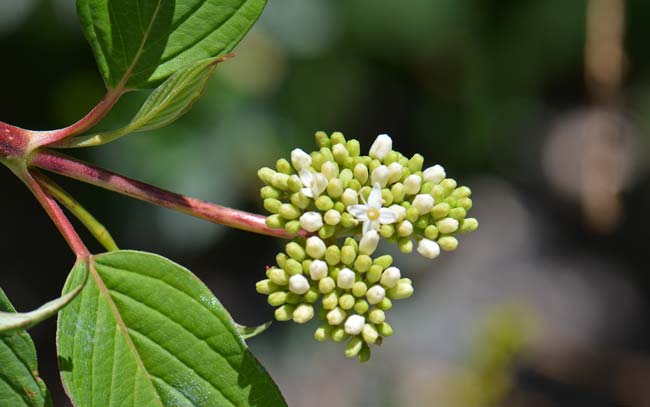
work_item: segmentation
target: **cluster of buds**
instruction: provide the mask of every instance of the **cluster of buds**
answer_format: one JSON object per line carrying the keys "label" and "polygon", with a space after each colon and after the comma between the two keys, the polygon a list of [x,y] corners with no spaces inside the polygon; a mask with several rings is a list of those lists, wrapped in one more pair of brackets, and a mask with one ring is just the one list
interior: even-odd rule
{"label": "cluster of buds", "polygon": [[[455,234],[473,231],[479,226],[476,219],[466,217],[472,205],[470,189],[447,177],[443,166],[436,165],[423,169],[424,158],[418,154],[408,158],[393,149],[391,137],[384,135],[378,136],[367,155],[362,155],[358,140],[348,140],[339,132],[328,135],[319,131],[315,137],[320,149],[309,154],[299,149],[292,150],[290,159],[277,160],[276,170],[266,167],[259,170],[258,176],[266,184],[261,190],[264,206],[271,214],[266,220],[270,228],[283,228],[291,235],[303,230],[311,234],[309,238],[297,238],[287,245],[287,251],[277,256],[277,267],[267,268],[267,279],[258,283],[257,291],[268,296],[268,303],[277,308],[275,314],[277,320],[305,323],[315,316],[314,306],[322,296],[320,318],[326,323],[315,332],[315,339],[322,341],[329,338],[338,342],[348,339],[345,356],[368,360],[370,353],[369,344],[381,344],[382,338],[392,334],[392,328],[385,321],[385,312],[392,307],[391,300],[407,298],[413,294],[411,280],[401,277],[400,269],[391,266],[391,256],[372,257],[382,238],[397,244],[402,253],[415,251],[430,259],[438,257],[441,251],[453,251],[459,246]],[[339,239],[345,242],[338,247]]]}

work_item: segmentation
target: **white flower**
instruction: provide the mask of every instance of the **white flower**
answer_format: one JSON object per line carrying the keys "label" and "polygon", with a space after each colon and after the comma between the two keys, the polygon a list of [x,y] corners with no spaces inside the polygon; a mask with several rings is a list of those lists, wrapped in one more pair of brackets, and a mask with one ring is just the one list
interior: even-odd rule
{"label": "white flower", "polygon": [[368,290],[366,294],[367,300],[368,298],[368,303],[373,305],[376,304],[380,303],[385,297],[386,293],[384,288],[379,285],[375,285]]}
{"label": "white flower", "polygon": [[359,244],[359,254],[370,255],[374,253],[377,248],[379,241],[379,235],[376,230],[372,230],[367,233],[363,235]]}
{"label": "white flower", "polygon": [[423,175],[425,182],[429,182],[430,181],[435,183],[439,183],[446,177],[446,173],[443,167],[439,165],[435,165],[424,170]]}
{"label": "white flower", "polygon": [[349,335],[357,335],[362,332],[363,328],[365,325],[365,318],[359,315],[351,315],[346,321],[344,327],[345,333]]}
{"label": "white flower", "polygon": [[309,211],[311,212],[305,212],[300,218],[300,222],[301,228],[309,232],[315,232],[319,230],[323,226],[323,222],[321,214],[317,212]]}
{"label": "white flower", "polygon": [[325,255],[326,249],[326,245],[319,237],[313,236],[307,239],[305,249],[307,253],[310,256],[315,259],[319,259]]}
{"label": "white flower", "polygon": [[306,293],[310,289],[310,285],[307,279],[301,274],[291,276],[289,283],[289,290],[293,293],[301,295]]}
{"label": "white flower", "polygon": [[372,145],[369,152],[369,157],[375,158],[379,160],[383,160],[388,153],[392,150],[392,139],[386,134],[380,134],[377,138]]}
{"label": "white flower", "polygon": [[318,198],[323,191],[327,188],[328,182],[327,178],[323,174],[319,173],[315,173],[315,174],[308,170],[302,169],[299,173],[299,177],[305,188],[302,188],[301,191],[306,197],[314,199]]}
{"label": "white flower", "polygon": [[440,253],[440,248],[438,244],[434,241],[424,238],[419,241],[417,251],[423,256],[427,258],[432,259],[438,257]]}
{"label": "white flower", "polygon": [[415,207],[420,215],[424,215],[430,212],[434,205],[434,199],[431,195],[427,194],[419,194],[413,199],[412,207]]}
{"label": "white flower", "polygon": [[383,208],[382,205],[381,187],[377,182],[373,188],[366,203],[364,199],[364,205],[351,205],[346,208],[356,219],[363,221],[363,235],[367,234],[370,230],[378,230],[381,224],[391,224],[396,222],[398,215],[393,211],[387,208]]}
{"label": "white flower", "polygon": [[328,267],[327,263],[321,260],[314,260],[310,266],[310,277],[314,280],[320,280],[326,277],[328,273]]}
{"label": "white flower", "polygon": [[296,170],[300,171],[309,167],[312,163],[312,159],[310,155],[300,149],[294,149],[291,153],[291,158],[292,164]]}
{"label": "white flower", "polygon": [[353,287],[356,277],[355,273],[351,270],[347,268],[344,268],[339,271],[337,278],[337,284],[339,288],[346,289],[350,289]]}

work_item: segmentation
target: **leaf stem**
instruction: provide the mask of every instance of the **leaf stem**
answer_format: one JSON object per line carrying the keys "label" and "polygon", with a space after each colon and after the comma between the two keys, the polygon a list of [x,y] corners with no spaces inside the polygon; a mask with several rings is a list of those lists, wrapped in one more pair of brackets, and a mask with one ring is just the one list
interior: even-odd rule
{"label": "leaf stem", "polygon": [[74,228],[60,207],[50,193],[45,190],[33,176],[30,172],[26,170],[20,173],[20,178],[29,188],[43,207],[59,230],[78,259],[87,259],[90,255],[90,253],[84,244]]}
{"label": "leaf stem", "polygon": [[108,251],[117,251],[119,248],[110,234],[106,227],[102,224],[76,200],[58,184],[38,170],[32,170],[31,173],[38,183],[61,204],[73,214],[88,230],[99,243]]}
{"label": "leaf stem", "polygon": [[290,239],[300,236],[310,236],[309,232],[302,230],[297,234],[291,234],[282,229],[273,229],[266,225],[264,216],[234,209],[218,205],[165,190],[115,173],[56,152],[45,150],[38,150],[31,155],[29,165],[33,166],[119,193],[222,225],[242,230],[269,236]]}

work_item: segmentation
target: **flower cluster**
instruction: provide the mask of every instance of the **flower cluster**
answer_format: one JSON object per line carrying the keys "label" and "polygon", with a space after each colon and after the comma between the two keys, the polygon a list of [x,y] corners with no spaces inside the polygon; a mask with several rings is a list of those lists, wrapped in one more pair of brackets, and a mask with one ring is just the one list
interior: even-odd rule
{"label": "flower cluster", "polygon": [[[261,190],[264,206],[271,214],[265,223],[272,228],[283,228],[291,235],[303,230],[312,235],[307,239],[297,237],[277,259],[278,266],[267,269],[267,278],[257,285],[258,292],[268,295],[269,304],[277,307],[275,315],[278,320],[293,320],[303,324],[315,315],[314,305],[322,295],[320,318],[327,323],[316,331],[315,339],[341,341],[350,337],[345,355],[366,360],[370,353],[368,344],[381,343],[381,338],[393,333],[384,319],[393,299],[407,298],[413,291],[410,280],[401,278],[400,270],[390,266],[391,256],[371,258],[382,238],[396,244],[402,253],[416,252],[430,259],[438,257],[441,251],[453,251],[459,246],[455,234],[473,231],[479,226],[476,219],[466,217],[472,205],[470,189],[447,177],[443,166],[436,165],[423,169],[424,158],[418,154],[408,158],[393,149],[392,140],[388,135],[379,135],[366,155],[362,155],[358,140],[348,140],[339,132],[329,135],[318,131],[315,138],[320,149],[309,154],[299,149],[292,150],[290,159],[277,160],[275,170],[267,167],[260,169],[257,176],[266,184]],[[338,247],[339,239],[345,242]]]}

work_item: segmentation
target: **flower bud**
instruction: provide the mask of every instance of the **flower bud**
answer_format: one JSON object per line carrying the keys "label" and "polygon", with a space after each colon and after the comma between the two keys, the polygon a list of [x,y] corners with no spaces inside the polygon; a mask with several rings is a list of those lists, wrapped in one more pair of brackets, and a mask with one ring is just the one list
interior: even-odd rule
{"label": "flower bud", "polygon": [[310,288],[307,293],[303,296],[304,301],[311,304],[316,302],[320,296],[318,289],[314,287],[310,287]]}
{"label": "flower bud", "polygon": [[298,171],[308,168],[312,163],[312,157],[301,149],[294,149],[291,153],[291,159],[293,167]]}
{"label": "flower bud", "polygon": [[457,207],[452,209],[451,209],[449,213],[449,217],[453,218],[459,221],[461,221],[466,218],[467,213],[465,209],[461,207]]}
{"label": "flower bud", "polygon": [[287,321],[291,319],[294,312],[295,308],[294,306],[288,304],[284,304],[276,309],[274,313],[275,319],[279,321]]}
{"label": "flower bud", "polygon": [[310,287],[309,282],[301,273],[296,275],[292,275],[289,280],[289,290],[294,293],[300,295],[304,294],[308,291]]}
{"label": "flower bud", "polygon": [[393,211],[397,216],[397,222],[399,222],[403,221],[406,216],[406,208],[400,205],[394,204],[389,207],[389,209]]}
{"label": "flower bud", "polygon": [[293,172],[291,165],[285,158],[277,160],[276,165],[277,171],[289,175]]}
{"label": "flower bud", "polygon": [[369,174],[368,172],[368,168],[363,164],[360,163],[355,165],[354,170],[354,176],[361,184],[365,184],[367,182]]}
{"label": "flower bud", "polygon": [[341,196],[341,201],[346,207],[349,206],[358,204],[359,200],[358,199],[358,192],[350,188],[347,188],[343,193]]}
{"label": "flower bud", "polygon": [[340,198],[343,193],[343,186],[341,180],[337,178],[332,178],[329,182],[327,186],[327,191],[328,195],[332,198]]}
{"label": "flower bud", "polygon": [[403,281],[402,279],[392,288],[388,290],[387,294],[390,299],[399,300],[409,298],[413,293],[413,289],[412,284]]}
{"label": "flower bud", "polygon": [[300,224],[303,229],[309,232],[315,232],[323,226],[323,222],[321,214],[317,212],[313,212],[305,212],[300,218]]}
{"label": "flower bud", "polygon": [[268,185],[261,188],[260,193],[261,198],[264,199],[271,198],[278,199],[282,196],[281,191],[271,186],[268,186]]}
{"label": "flower bud", "polygon": [[345,159],[349,157],[349,152],[344,144],[337,144],[332,146],[332,152],[334,160],[340,164],[344,163]]}
{"label": "flower bud", "polygon": [[388,184],[392,184],[399,181],[402,177],[402,172],[403,168],[402,165],[396,162],[392,162],[388,167],[389,174],[388,179]]}
{"label": "flower bud", "polygon": [[372,284],[377,282],[380,281],[382,273],[383,268],[377,265],[373,265],[370,269],[366,274],[365,278],[366,278],[367,282]]}
{"label": "flower bud", "polygon": [[358,256],[354,263],[354,269],[360,273],[364,273],[368,271],[372,265],[372,259],[367,255],[363,255],[363,254]]}
{"label": "flower bud", "polygon": [[332,310],[337,307],[339,298],[335,291],[333,291],[328,294],[324,295],[322,301],[322,305],[325,310]]}
{"label": "flower bud", "polygon": [[289,281],[289,274],[285,270],[277,268],[269,268],[266,273],[267,277],[275,284],[279,286],[286,286]]}
{"label": "flower bud", "polygon": [[371,324],[365,324],[362,331],[362,336],[364,341],[369,344],[372,344],[376,342],[379,336],[379,334],[376,328]]}
{"label": "flower bud", "polygon": [[411,253],[413,250],[413,243],[410,237],[404,237],[399,239],[397,243],[398,245],[398,249],[403,253]]}
{"label": "flower bud", "polygon": [[420,154],[414,154],[412,158],[409,161],[408,167],[411,172],[414,173],[420,171],[421,171],[424,160],[424,157]]}
{"label": "flower bud", "polygon": [[391,255],[385,255],[378,257],[374,260],[374,264],[379,266],[383,269],[382,270],[391,266],[393,262],[393,259]]}
{"label": "flower bud", "polygon": [[307,322],[314,317],[314,311],[313,306],[304,303],[297,306],[293,313],[293,318],[294,322],[302,324]]}
{"label": "flower bud", "polygon": [[354,248],[350,246],[346,245],[341,249],[341,262],[346,265],[351,265],[353,264],[355,259],[356,259],[356,252]]}
{"label": "flower bud", "polygon": [[427,194],[417,194],[413,201],[412,207],[416,208],[419,214],[420,215],[424,215],[429,213],[432,209],[434,205],[434,199],[431,195]]}
{"label": "flower bud", "polygon": [[369,304],[373,304],[371,305],[377,304],[382,301],[385,297],[386,293],[384,288],[379,285],[375,285],[368,290],[366,294],[367,299]]}
{"label": "flower bud", "polygon": [[286,248],[286,253],[292,258],[300,262],[304,260],[305,260],[306,254],[303,247],[298,244],[299,243],[294,242],[291,242],[286,245],[285,250]]}
{"label": "flower bud", "polygon": [[371,351],[369,347],[367,345],[363,346],[358,356],[360,363],[364,363],[368,361],[369,360],[371,355]]}
{"label": "flower bud", "polygon": [[479,224],[477,220],[474,218],[465,218],[461,223],[461,225],[459,231],[461,233],[465,233],[474,231],[478,228]]}
{"label": "flower bud", "polygon": [[387,311],[391,309],[392,307],[392,301],[387,297],[381,301],[381,302],[376,305],[377,308],[383,310],[383,311]]}
{"label": "flower bud", "polygon": [[264,200],[264,208],[269,212],[274,214],[278,213],[279,209],[282,204],[279,200],[272,198],[268,198]]}
{"label": "flower bud", "polygon": [[442,187],[446,194],[449,194],[455,190],[457,186],[457,182],[453,179],[447,178],[440,182],[440,186]]}
{"label": "flower bud", "polygon": [[458,241],[455,237],[451,236],[442,236],[438,241],[439,247],[446,251],[452,251],[456,249],[458,245]]}
{"label": "flower bud", "polygon": [[356,357],[360,352],[363,346],[363,341],[362,339],[358,337],[354,337],[346,344],[345,351],[345,356],[348,358]]}
{"label": "flower bud", "polygon": [[440,233],[445,234],[449,234],[455,232],[458,228],[459,224],[458,220],[451,218],[446,218],[437,222],[436,225],[437,226]]}
{"label": "flower bud", "polygon": [[294,175],[289,176],[287,183],[289,191],[295,193],[295,192],[299,192],[304,186],[302,180],[297,175],[293,174]]}
{"label": "flower bud", "polygon": [[266,184],[271,184],[272,182],[273,176],[274,176],[276,172],[270,168],[266,167],[264,167],[259,170],[257,174],[259,179]]}
{"label": "flower bud", "polygon": [[330,180],[337,177],[339,173],[339,171],[338,167],[336,163],[330,161],[326,161],[322,166],[321,169],[321,173],[328,179],[326,180]]}
{"label": "flower bud", "polygon": [[405,219],[413,223],[417,221],[420,215],[418,209],[412,206],[407,209]]}
{"label": "flower bud", "polygon": [[364,282],[360,281],[356,281],[358,282],[355,282],[352,288],[352,294],[356,297],[362,297],[366,294],[367,290],[367,286]]}
{"label": "flower bud", "polygon": [[376,230],[372,230],[367,233],[363,235],[359,244],[359,253],[361,254],[370,255],[376,251],[379,241],[379,235]]}
{"label": "flower bud", "polygon": [[338,307],[336,307],[327,313],[326,317],[329,324],[333,326],[339,325],[344,322],[347,316],[347,313],[342,309]]}
{"label": "flower bud", "polygon": [[399,236],[403,237],[410,236],[413,232],[413,225],[407,220],[403,220],[405,221],[400,222],[397,228],[397,232]]}
{"label": "flower bud", "polygon": [[334,342],[341,342],[348,338],[349,337],[345,332],[343,327],[333,327],[331,331],[331,337]]}
{"label": "flower bud", "polygon": [[398,282],[401,277],[401,274],[399,269],[395,267],[390,267],[383,271],[380,282],[381,285],[386,288],[392,288]]}
{"label": "flower bud", "polygon": [[446,202],[442,202],[437,204],[432,208],[431,213],[432,217],[437,220],[446,217],[449,213],[451,209],[450,205]]}
{"label": "flower bud", "polygon": [[351,309],[354,305],[355,303],[355,299],[352,295],[348,294],[345,294],[339,297],[339,306],[346,311]]}
{"label": "flower bud", "polygon": [[279,189],[284,191],[288,190],[288,185],[289,175],[282,173],[278,173],[276,172],[273,176],[271,180],[271,185]]}
{"label": "flower bud", "polygon": [[392,150],[392,139],[386,134],[380,134],[376,139],[372,145],[369,152],[369,156],[380,161],[384,159],[388,153]]}
{"label": "flower bud", "polygon": [[471,199],[469,198],[461,198],[457,200],[457,206],[460,207],[461,207],[467,211],[469,211],[472,207],[473,204]]}
{"label": "flower bud", "polygon": [[302,267],[300,263],[294,259],[288,259],[286,262],[285,266],[285,270],[290,276],[300,274],[302,274]]}
{"label": "flower bud", "polygon": [[344,327],[345,333],[349,335],[357,335],[362,332],[363,328],[365,324],[365,318],[359,315],[352,315],[347,318]]}
{"label": "flower bud", "polygon": [[316,207],[319,211],[324,212],[333,208],[334,204],[333,200],[329,196],[323,195],[319,197],[314,202]]}
{"label": "flower bud", "polygon": [[291,220],[296,219],[301,216],[300,215],[301,212],[298,208],[291,204],[285,203],[280,206],[278,212],[284,219]]}
{"label": "flower bud", "polygon": [[261,294],[268,295],[273,292],[278,291],[279,287],[269,279],[265,279],[260,281],[256,283],[256,291]]}
{"label": "flower bud", "polygon": [[442,166],[438,165],[433,166],[428,168],[424,170],[423,175],[424,180],[433,182],[437,184],[441,182],[446,176],[445,170]]}
{"label": "flower bud", "polygon": [[353,287],[356,277],[355,273],[351,270],[347,268],[344,268],[339,271],[337,278],[337,287],[344,289],[350,289]]}
{"label": "flower bud", "polygon": [[277,214],[266,217],[265,224],[270,228],[276,229],[283,228],[285,224],[285,221],[280,215]]}
{"label": "flower bud", "polygon": [[381,336],[386,337],[392,336],[393,332],[393,329],[388,323],[384,322],[378,325],[378,332],[379,332]]}
{"label": "flower bud", "polygon": [[338,246],[334,245],[332,245],[327,248],[326,252],[325,257],[326,262],[331,266],[334,266],[340,263],[341,259],[341,252]]}
{"label": "flower bud", "polygon": [[368,310],[369,307],[368,302],[362,299],[357,299],[354,306],[354,311],[359,314],[361,315],[365,314]]}
{"label": "flower bud", "polygon": [[287,292],[283,291],[277,291],[273,293],[272,293],[267,297],[267,301],[269,305],[274,306],[276,307],[284,304],[287,300],[287,296],[288,296]]}
{"label": "flower bud", "polygon": [[373,170],[371,176],[371,185],[379,184],[383,188],[386,186],[390,175],[388,167],[384,165],[380,165],[380,166]]}
{"label": "flower bud", "polygon": [[337,132],[332,133],[331,138],[330,136],[332,146],[336,145],[337,144],[345,144],[346,142],[344,135],[340,132],[337,131]]}
{"label": "flower bud", "polygon": [[420,191],[421,185],[421,179],[419,175],[412,174],[407,177],[404,182],[404,190],[406,194],[411,195],[416,195]]}
{"label": "flower bud", "polygon": [[330,293],[331,292],[335,289],[336,285],[336,283],[334,279],[330,277],[325,277],[320,280],[319,281],[319,289],[321,293],[326,294]]}
{"label": "flower bud", "polygon": [[371,310],[368,315],[368,320],[373,323],[376,324],[380,324],[384,322],[386,317],[384,311],[374,308],[376,309]]}
{"label": "flower bud", "polygon": [[399,182],[392,185],[391,189],[391,193],[393,197],[393,201],[396,203],[400,203],[403,202],[406,194],[406,189],[404,185]]}
{"label": "flower bud", "polygon": [[433,259],[439,256],[440,252],[440,248],[438,244],[434,241],[424,238],[419,241],[417,250],[419,254],[429,259]]}
{"label": "flower bud", "polygon": [[380,236],[385,238],[387,239],[391,238],[394,234],[395,233],[395,229],[394,225],[390,224],[384,224],[380,226],[379,232]]}
{"label": "flower bud", "polygon": [[326,246],[324,242],[319,238],[315,236],[313,236],[307,239],[306,244],[305,250],[309,256],[315,259],[321,259],[325,254],[326,250]]}
{"label": "flower bud", "polygon": [[319,229],[318,234],[322,239],[328,239],[334,235],[336,231],[336,227],[331,225],[325,225]]}
{"label": "flower bud", "polygon": [[309,205],[311,202],[310,198],[306,197],[303,192],[296,192],[292,194],[291,195],[291,203],[296,207],[300,209],[306,209]]}
{"label": "flower bud", "polygon": [[329,325],[325,325],[316,329],[315,333],[314,334],[314,339],[320,342],[324,342],[325,341],[330,337],[331,332],[331,328]]}
{"label": "flower bud", "polygon": [[338,224],[339,223],[341,219],[341,213],[334,209],[331,209],[326,212],[324,216],[324,220],[326,224],[334,226]]}
{"label": "flower bud", "polygon": [[326,277],[328,273],[328,268],[327,263],[321,260],[316,260],[311,263],[309,270],[309,273],[312,280],[320,280]]}
{"label": "flower bud", "polygon": [[284,229],[291,234],[295,234],[299,232],[301,228],[300,223],[298,220],[293,220],[285,223]]}

